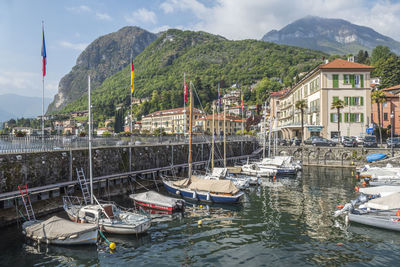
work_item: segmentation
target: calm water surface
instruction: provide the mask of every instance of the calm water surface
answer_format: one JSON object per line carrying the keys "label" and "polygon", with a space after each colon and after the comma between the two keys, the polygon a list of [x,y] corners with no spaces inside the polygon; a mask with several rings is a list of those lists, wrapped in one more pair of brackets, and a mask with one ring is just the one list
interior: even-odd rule
{"label": "calm water surface", "polygon": [[[111,254],[105,244],[89,247],[68,248],[42,245],[38,247],[31,244],[27,244],[16,226],[0,230],[2,236],[0,259],[0,266],[112,266],[242,266],[334,266],[338,265],[349,266],[398,266],[400,257],[400,234],[357,225],[345,226],[343,217],[336,219],[331,216],[337,205],[342,204],[355,197],[353,190],[356,181],[351,171],[339,168],[304,168],[301,178],[280,178],[275,181],[265,181],[263,186],[255,187],[248,191],[243,204],[236,206],[190,206],[184,216],[159,218],[153,224],[148,234],[141,236],[107,236],[110,240],[117,243],[117,251]],[[121,204],[130,205],[129,199],[121,199]],[[197,224],[198,219],[203,219],[203,226],[199,228]]]}

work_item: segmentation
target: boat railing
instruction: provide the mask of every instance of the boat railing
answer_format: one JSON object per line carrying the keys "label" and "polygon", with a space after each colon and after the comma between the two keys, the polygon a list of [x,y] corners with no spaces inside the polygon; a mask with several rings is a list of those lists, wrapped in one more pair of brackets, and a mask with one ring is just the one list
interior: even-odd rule
{"label": "boat railing", "polygon": [[72,196],[66,195],[67,196],[63,196],[63,203],[64,207],[79,206],[83,206],[84,204],[85,203],[83,198],[81,197],[76,196]]}

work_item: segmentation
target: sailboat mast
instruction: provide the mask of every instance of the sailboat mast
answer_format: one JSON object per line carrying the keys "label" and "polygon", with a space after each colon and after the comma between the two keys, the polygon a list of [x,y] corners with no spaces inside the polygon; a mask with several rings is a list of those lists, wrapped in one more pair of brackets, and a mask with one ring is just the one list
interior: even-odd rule
{"label": "sailboat mast", "polygon": [[89,123],[88,127],[89,135],[89,171],[90,183],[91,203],[92,204],[94,203],[93,196],[93,182],[92,163],[92,126],[91,107],[91,91],[90,76],[88,76],[88,109]]}
{"label": "sailboat mast", "polygon": [[215,131],[214,127],[215,119],[215,105],[213,105],[212,110],[212,127],[211,131],[212,137],[212,152],[211,157],[212,155],[211,162],[211,171],[213,171],[214,167],[214,158],[215,142],[215,135],[214,131]]}
{"label": "sailboat mast", "polygon": [[192,129],[193,111],[193,99],[192,86],[192,82],[190,82],[190,104],[189,123],[189,147],[188,170],[188,178],[191,179],[192,173]]}
{"label": "sailboat mast", "polygon": [[224,125],[223,130],[224,128],[223,132],[224,130],[224,167],[225,169],[227,164],[226,163],[226,103],[224,106]]}
{"label": "sailboat mast", "polygon": [[264,138],[263,147],[263,158],[265,158],[266,154],[265,156],[266,150],[266,122],[267,106],[265,102],[264,105],[264,136],[263,140]]}

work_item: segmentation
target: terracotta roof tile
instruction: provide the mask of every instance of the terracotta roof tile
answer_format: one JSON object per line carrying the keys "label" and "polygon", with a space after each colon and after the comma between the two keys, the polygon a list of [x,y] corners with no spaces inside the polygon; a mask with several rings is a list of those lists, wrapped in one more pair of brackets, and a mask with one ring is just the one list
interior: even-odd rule
{"label": "terracotta roof tile", "polygon": [[387,91],[396,90],[400,89],[400,84],[398,85],[397,85],[387,88],[382,89],[382,91]]}
{"label": "terracotta roof tile", "polygon": [[336,59],[324,65],[320,65],[319,69],[374,69],[374,67],[366,65],[353,62],[350,62],[346,60],[340,59]]}

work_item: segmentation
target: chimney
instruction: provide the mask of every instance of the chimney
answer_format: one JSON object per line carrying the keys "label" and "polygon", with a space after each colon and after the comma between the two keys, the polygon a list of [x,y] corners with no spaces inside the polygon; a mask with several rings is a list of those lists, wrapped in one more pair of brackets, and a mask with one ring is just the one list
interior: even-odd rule
{"label": "chimney", "polygon": [[350,58],[349,56],[347,60],[350,62],[354,62],[354,56],[350,56]]}
{"label": "chimney", "polygon": [[329,60],[327,58],[325,61],[325,64],[328,64],[329,62]]}

